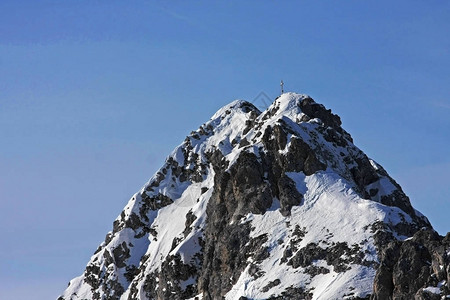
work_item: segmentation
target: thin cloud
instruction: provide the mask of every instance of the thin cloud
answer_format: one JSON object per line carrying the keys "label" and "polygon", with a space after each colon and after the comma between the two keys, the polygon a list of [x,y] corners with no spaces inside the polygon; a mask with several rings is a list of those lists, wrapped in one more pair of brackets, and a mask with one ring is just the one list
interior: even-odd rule
{"label": "thin cloud", "polygon": [[158,8],[165,13],[170,16],[178,20],[184,21],[190,25],[195,26],[197,26],[192,20],[185,16],[167,8],[159,5],[157,5]]}
{"label": "thin cloud", "polygon": [[[164,13],[173,18],[184,22],[191,26],[192,26],[204,32],[210,33],[214,33],[214,31],[210,28],[206,26],[203,26],[199,23],[194,21],[190,18],[186,16],[160,5],[156,4],[156,7],[162,11]],[[237,46],[243,47],[242,43],[239,40],[231,38],[228,35],[225,39]]]}
{"label": "thin cloud", "polygon": [[432,103],[433,105],[434,106],[438,108],[450,109],[450,103],[441,101],[436,101],[438,102],[434,102]]}

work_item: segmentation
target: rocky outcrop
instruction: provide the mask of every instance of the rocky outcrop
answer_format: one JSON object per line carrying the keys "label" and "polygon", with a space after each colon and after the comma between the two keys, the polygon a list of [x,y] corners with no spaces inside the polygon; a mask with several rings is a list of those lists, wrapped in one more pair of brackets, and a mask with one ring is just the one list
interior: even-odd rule
{"label": "rocky outcrop", "polygon": [[397,299],[395,300],[410,299],[424,300],[433,299],[444,299],[450,292],[450,232],[444,238],[431,229],[424,229],[415,233],[413,237],[404,241],[400,241],[393,239],[386,245],[380,246],[380,265],[377,271],[374,283],[374,292],[371,299],[375,300],[388,299]]}

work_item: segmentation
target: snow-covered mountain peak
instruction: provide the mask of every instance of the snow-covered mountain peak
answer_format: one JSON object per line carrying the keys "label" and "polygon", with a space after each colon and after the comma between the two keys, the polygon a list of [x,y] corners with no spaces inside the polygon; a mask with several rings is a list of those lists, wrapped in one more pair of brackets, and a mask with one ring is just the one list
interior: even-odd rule
{"label": "snow-covered mountain peak", "polygon": [[235,100],[219,109],[211,118],[211,120],[217,119],[219,118],[223,118],[227,115],[232,115],[236,113],[241,113],[246,114],[253,111],[259,115],[261,113],[254,105],[249,102],[245,100],[241,100],[237,99],[239,100]]}
{"label": "snow-covered mountain peak", "polygon": [[[234,101],[218,110],[213,117],[187,136],[183,143],[176,147],[153,177],[132,197],[91,259],[82,275],[73,280],[60,299],[208,299],[367,299],[372,295],[377,299],[386,299],[395,293],[392,289],[386,291],[382,283],[393,279],[391,260],[401,257],[400,244],[423,228],[432,229],[427,219],[413,208],[401,188],[384,169],[355,146],[351,137],[342,127],[340,118],[307,95],[286,93],[278,97],[263,113],[250,103],[242,100]],[[398,281],[411,281],[405,274]],[[411,295],[399,288],[400,294]]]}
{"label": "snow-covered mountain peak", "polygon": [[303,112],[300,109],[301,102],[305,99],[312,99],[308,95],[300,94],[289,92],[290,93],[285,93],[276,98],[275,100],[268,109],[268,111],[273,111],[273,117],[280,117],[284,116],[296,119],[294,118]]}

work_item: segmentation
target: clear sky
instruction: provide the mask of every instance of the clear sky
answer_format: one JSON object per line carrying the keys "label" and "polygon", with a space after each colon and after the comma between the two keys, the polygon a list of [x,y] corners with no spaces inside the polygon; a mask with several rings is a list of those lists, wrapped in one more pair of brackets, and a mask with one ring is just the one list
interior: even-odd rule
{"label": "clear sky", "polygon": [[253,100],[261,91],[274,98],[278,95],[280,78],[284,80],[286,90],[308,94],[341,116],[344,128],[352,134],[356,145],[385,167],[410,196],[413,206],[425,214],[441,235],[450,230],[450,117],[450,1],[186,1],[15,1],[1,0],[0,5],[0,213],[0,299],[55,299],[65,288],[70,279],[81,274],[87,262],[129,199],[163,163],[165,157],[190,132],[209,119],[216,110],[235,99]]}

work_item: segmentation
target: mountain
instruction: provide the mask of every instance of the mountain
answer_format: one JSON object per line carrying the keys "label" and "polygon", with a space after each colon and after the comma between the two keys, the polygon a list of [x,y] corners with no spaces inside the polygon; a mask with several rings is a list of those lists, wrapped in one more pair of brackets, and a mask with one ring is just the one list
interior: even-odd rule
{"label": "mountain", "polygon": [[444,238],[435,232],[426,217],[413,208],[408,197],[383,168],[354,145],[352,138],[341,126],[340,118],[306,95],[287,93],[277,98],[263,113],[249,102],[238,100],[223,107],[207,122],[194,131],[169,155],[161,168],[130,200],[113,224],[113,228],[95,252],[82,275],[72,280],[60,299],[332,299],[439,299],[450,296],[450,233]]}

